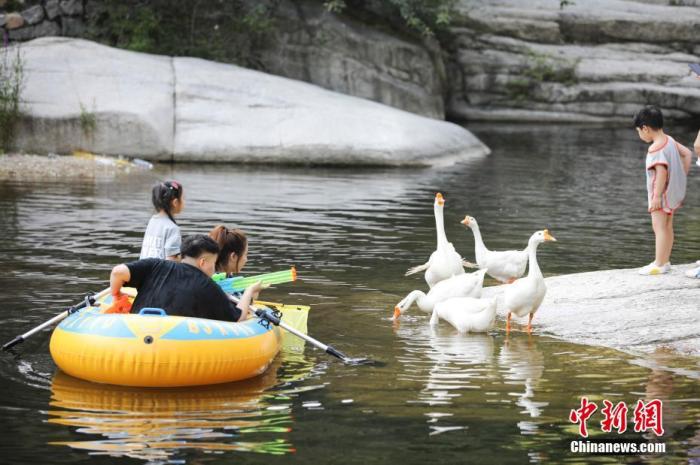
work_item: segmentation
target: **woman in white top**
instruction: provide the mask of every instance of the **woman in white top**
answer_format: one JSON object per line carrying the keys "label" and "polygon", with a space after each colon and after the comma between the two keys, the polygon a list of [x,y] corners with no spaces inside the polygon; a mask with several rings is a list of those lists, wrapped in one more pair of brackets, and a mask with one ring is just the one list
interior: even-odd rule
{"label": "woman in white top", "polygon": [[179,261],[180,256],[181,238],[180,228],[175,221],[174,216],[182,212],[184,208],[184,193],[182,185],[175,181],[167,181],[156,184],[152,190],[152,201],[157,213],[150,218],[145,234],[139,259],[156,258]]}

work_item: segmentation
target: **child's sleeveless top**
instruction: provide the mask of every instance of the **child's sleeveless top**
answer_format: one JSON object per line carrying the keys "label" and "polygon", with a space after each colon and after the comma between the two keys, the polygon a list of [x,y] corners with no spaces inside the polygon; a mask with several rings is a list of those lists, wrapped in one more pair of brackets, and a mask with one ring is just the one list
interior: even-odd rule
{"label": "child's sleeveless top", "polygon": [[662,194],[662,210],[667,213],[672,214],[676,209],[680,207],[685,197],[686,189],[686,177],[677,143],[672,137],[668,136],[666,141],[662,147],[648,152],[646,159],[646,175],[648,198],[648,209],[651,210],[651,203],[654,192],[654,184],[656,176],[656,170],[653,168],[659,165],[664,165],[668,171],[668,177],[665,188]]}

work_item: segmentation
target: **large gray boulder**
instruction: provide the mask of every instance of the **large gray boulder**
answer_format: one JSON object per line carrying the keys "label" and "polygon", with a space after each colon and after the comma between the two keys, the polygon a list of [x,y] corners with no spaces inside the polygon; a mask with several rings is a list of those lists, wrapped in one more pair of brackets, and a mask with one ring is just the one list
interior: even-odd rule
{"label": "large gray boulder", "polygon": [[419,40],[404,34],[391,33],[387,28],[361,22],[346,15],[332,14],[318,1],[281,0],[275,10],[276,30],[256,50],[264,70],[274,74],[313,83],[330,90],[375,101],[418,114],[444,120],[445,70],[439,45],[434,39]]}
{"label": "large gray boulder", "polygon": [[131,52],[107,47],[83,40],[60,38],[40,38],[21,45],[25,76],[21,109],[25,116],[16,139],[16,149],[31,153],[69,153],[78,148],[99,153],[132,155],[153,160],[168,160],[172,158],[174,134],[174,76],[171,58]]}
{"label": "large gray boulder", "polygon": [[[666,275],[644,276],[638,274],[636,269],[610,270],[558,276],[546,278],[547,294],[532,323],[536,333],[553,335],[575,343],[604,346],[634,353],[650,352],[663,347],[685,354],[700,356],[700,320],[697,315],[700,310],[700,279],[685,278],[684,271],[698,265],[679,265]],[[485,296],[497,295],[503,291],[504,286],[485,288]],[[499,313],[505,316],[505,309],[499,306]],[[526,324],[528,318],[524,319],[515,322]]]}
{"label": "large gray boulder", "polygon": [[398,110],[373,102],[328,91],[313,85],[233,66],[199,59],[163,57],[120,50],[78,39],[44,38],[22,44],[26,75],[22,109],[27,116],[17,139],[17,149],[36,153],[49,152],[66,153],[78,148],[108,154],[124,154],[153,160],[263,162],[330,164],[402,165],[424,165],[445,164],[489,153],[488,148],[462,127]]}
{"label": "large gray boulder", "polygon": [[561,9],[559,0],[461,0],[452,30],[457,50],[450,58],[451,98],[447,105],[447,114],[462,119],[593,122],[616,120],[628,123],[634,111],[644,104],[657,104],[670,116],[677,118],[692,118],[700,116],[700,80],[691,77],[687,63],[700,62],[700,46],[697,39],[700,21],[700,8],[652,4],[629,0],[597,0],[575,1]]}

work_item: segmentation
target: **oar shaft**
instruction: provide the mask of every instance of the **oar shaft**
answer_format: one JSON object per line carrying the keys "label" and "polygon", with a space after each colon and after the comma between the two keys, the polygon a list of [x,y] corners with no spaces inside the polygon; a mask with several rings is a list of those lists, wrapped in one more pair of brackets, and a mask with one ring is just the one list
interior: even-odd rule
{"label": "oar shaft", "polygon": [[[263,318],[284,329],[294,335],[308,342],[327,353],[336,357],[345,362],[349,359],[349,357],[333,347],[329,345],[324,344],[310,336],[309,336],[282,322],[281,319],[252,304],[249,307],[258,317]],[[233,296],[229,295],[230,300],[237,303],[241,300]]]}
{"label": "oar shaft", "polygon": [[30,337],[36,333],[41,331],[46,328],[64,319],[69,315],[69,311],[65,311],[60,314],[52,318],[46,322],[32,329],[21,335],[16,337],[12,340],[2,346],[2,350],[7,350],[22,342]]}
{"label": "oar shaft", "polygon": [[48,327],[61,321],[66,318],[69,314],[69,310],[67,310],[59,314],[42,324],[28,331],[20,336],[22,339],[26,339]]}
{"label": "oar shaft", "polygon": [[275,317],[264,310],[255,308],[251,306],[257,316],[268,320],[296,336],[308,342],[327,353],[336,357],[343,361],[348,361],[349,357],[345,354],[331,346],[323,343],[310,336],[309,336],[282,322],[280,318]]}
{"label": "oar shaft", "polygon": [[[85,302],[80,303],[63,312],[55,316],[49,320],[17,337],[2,346],[2,350],[7,350],[22,342],[38,332],[39,332],[61,321],[79,309],[84,307]],[[109,287],[96,295],[94,298],[96,300],[109,293],[110,289]]]}
{"label": "oar shaft", "polygon": [[281,321],[279,321],[279,326],[296,336],[312,344],[323,351],[327,351],[329,346],[324,344],[316,339],[301,332]]}

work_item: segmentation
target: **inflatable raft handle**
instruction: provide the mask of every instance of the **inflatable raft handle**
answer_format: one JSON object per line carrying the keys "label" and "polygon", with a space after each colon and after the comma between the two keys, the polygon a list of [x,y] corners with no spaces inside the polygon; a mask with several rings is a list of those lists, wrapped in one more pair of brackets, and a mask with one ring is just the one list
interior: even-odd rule
{"label": "inflatable raft handle", "polygon": [[167,314],[165,310],[159,308],[145,307],[140,310],[138,314],[141,315],[166,316],[167,316]]}

